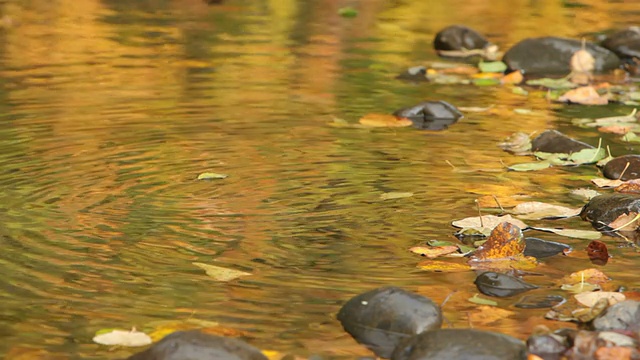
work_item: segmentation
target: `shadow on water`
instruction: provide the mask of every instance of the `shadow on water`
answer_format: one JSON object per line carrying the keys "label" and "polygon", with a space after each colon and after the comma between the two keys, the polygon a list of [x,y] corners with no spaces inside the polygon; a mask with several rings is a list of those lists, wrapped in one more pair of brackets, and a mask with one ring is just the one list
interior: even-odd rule
{"label": "shadow on water", "polygon": [[[598,135],[569,127],[568,117],[541,99],[526,99],[501,88],[406,83],[393,79],[403,68],[435,59],[430,42],[438,28],[461,21],[485,33],[505,47],[544,28],[553,35],[576,36],[577,29],[603,30],[637,22],[638,16],[628,16],[623,4],[594,0],[585,8],[540,7],[537,2],[411,1],[394,4],[375,0],[348,2],[361,7],[358,17],[348,20],[335,15],[346,1],[229,1],[210,7],[198,0],[3,2],[4,26],[0,34],[0,117],[0,249],[0,335],[4,340],[0,352],[66,354],[90,359],[123,357],[132,352],[123,348],[113,352],[90,341],[95,331],[105,328],[142,328],[156,320],[204,319],[247,332],[258,347],[302,354],[321,353],[336,357],[368,354],[343,333],[334,316],[342,302],[354,294],[385,283],[403,286],[442,301],[451,290],[472,291],[473,274],[432,274],[415,271],[417,260],[406,248],[429,239],[450,239],[452,219],[474,215],[473,200],[482,193],[530,193],[539,198],[567,202],[563,194],[578,183],[563,176],[572,171],[552,169],[540,176],[503,172],[497,142],[514,131],[532,132],[555,126],[572,135],[595,139]],[[496,106],[532,108],[539,116],[469,114],[445,131],[343,129],[326,126],[332,115],[353,122],[365,113],[388,113],[424,100],[444,100],[458,106]],[[212,263],[250,272],[254,275],[224,284],[207,277],[193,262]],[[380,194],[392,191],[414,192],[411,198],[381,201]],[[196,181],[197,174],[207,171],[228,174],[226,180]],[[525,330],[510,322],[496,327],[516,335]],[[577,269],[581,266],[564,259],[558,265]],[[635,263],[635,257],[619,253],[625,264]],[[451,321],[464,324],[467,320],[451,312]],[[459,170],[486,169],[490,172],[454,171],[447,161]]]}

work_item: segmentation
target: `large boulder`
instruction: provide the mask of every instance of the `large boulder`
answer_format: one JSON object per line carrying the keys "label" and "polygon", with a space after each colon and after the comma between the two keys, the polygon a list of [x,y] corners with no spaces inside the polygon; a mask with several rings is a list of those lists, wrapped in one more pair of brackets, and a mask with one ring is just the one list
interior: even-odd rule
{"label": "large boulder", "polygon": [[625,60],[636,58],[640,59],[640,27],[634,26],[615,33],[609,36],[603,41],[601,45],[616,54],[621,58]]}
{"label": "large boulder", "polygon": [[159,342],[155,344],[146,350],[131,356],[127,360],[205,360],[209,359],[224,360],[269,360],[258,349],[238,339],[228,338],[206,334],[196,330],[175,332],[165,337]]}
{"label": "large boulder", "polygon": [[439,306],[429,299],[420,295],[395,287],[382,287],[356,296],[347,301],[340,310],[337,317],[343,327],[355,340],[371,349],[377,356],[388,358],[393,350],[401,340],[426,331],[440,328],[442,324],[442,316]]}
{"label": "large boulder", "polygon": [[593,325],[596,330],[603,331],[607,330],[620,331],[627,331],[635,333],[640,332],[640,302],[631,300],[626,300],[613,305],[608,308],[593,321]]}
{"label": "large boulder", "polygon": [[391,360],[431,360],[454,359],[501,360],[523,360],[527,358],[526,349],[524,342],[507,335],[486,331],[471,329],[440,329],[422,333],[404,341],[392,353]]}
{"label": "large boulder", "polygon": [[[578,40],[555,37],[541,37],[539,38],[530,38],[521,41],[508,50],[504,55],[503,60],[508,66],[511,71],[520,70],[529,75],[536,75],[540,76],[551,75],[560,75],[567,74],[571,71],[570,62],[572,55],[577,51],[582,50],[582,42]],[[586,49],[595,59],[595,72],[603,72],[612,70],[620,66],[620,60],[616,54],[609,50],[592,43],[586,43]]]}

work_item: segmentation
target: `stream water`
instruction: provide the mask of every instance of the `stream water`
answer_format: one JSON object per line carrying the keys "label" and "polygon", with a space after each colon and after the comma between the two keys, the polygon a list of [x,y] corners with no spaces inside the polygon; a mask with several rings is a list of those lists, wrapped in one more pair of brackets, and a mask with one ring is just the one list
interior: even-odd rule
{"label": "stream water", "polygon": [[[198,319],[243,332],[257,347],[305,356],[348,357],[370,354],[345,334],[334,316],[342,303],[353,295],[383,285],[400,286],[440,301],[457,290],[444,312],[452,325],[466,328],[477,305],[465,301],[475,292],[474,273],[430,273],[415,269],[421,258],[406,249],[430,239],[453,240],[451,220],[476,215],[474,200],[482,195],[527,195],[529,199],[580,207],[582,201],[566,196],[570,188],[589,187],[588,178],[598,175],[596,167],[554,168],[534,173],[507,172],[502,163],[528,162],[503,152],[496,145],[513,131],[540,132],[551,127],[595,145],[602,134],[570,125],[573,117],[613,116],[632,110],[617,104],[598,109],[549,103],[540,96],[515,95],[508,88],[405,83],[393,78],[407,67],[436,60],[431,44],[434,34],[444,26],[460,22],[479,30],[504,49],[525,37],[548,35],[575,36],[640,24],[640,12],[634,2],[588,0],[544,2],[531,1],[231,0],[211,7],[198,0],[96,0],[6,1],[0,4],[0,227],[0,354],[38,358],[118,359],[136,351],[93,344],[95,331],[107,328],[153,328],[158,321]],[[494,112],[471,113],[444,132],[426,132],[411,128],[368,130],[327,126],[334,116],[354,123],[365,113],[386,113],[426,100],[445,100],[459,107],[496,107]],[[510,300],[500,300],[500,307],[512,313],[491,321],[475,320],[474,327],[498,330],[524,339],[544,310],[514,310]],[[613,257],[603,271],[633,289],[640,281],[630,270],[640,264],[639,256],[629,248],[616,248],[613,238],[605,238]],[[562,274],[592,266],[584,256],[549,258],[543,266],[547,274]],[[226,283],[209,278],[193,261],[248,271],[253,275]],[[620,154],[639,150],[607,135],[602,139]],[[543,238],[570,243],[581,254],[587,242],[537,233]],[[414,192],[411,198],[382,201],[380,195],[389,191]],[[337,10],[348,5],[360,9],[356,19],[340,18]],[[228,174],[226,179],[199,182],[195,177],[204,172]],[[589,230],[587,223],[572,218],[560,225]],[[532,282],[552,288],[558,285],[548,276]],[[512,112],[516,107],[533,111],[527,116]]]}

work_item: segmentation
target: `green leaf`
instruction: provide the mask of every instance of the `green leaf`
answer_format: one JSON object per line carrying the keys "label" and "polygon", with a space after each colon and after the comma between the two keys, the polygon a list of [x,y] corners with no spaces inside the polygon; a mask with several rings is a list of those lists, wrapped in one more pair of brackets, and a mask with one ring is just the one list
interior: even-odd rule
{"label": "green leaf", "polygon": [[499,79],[489,78],[478,78],[472,80],[473,84],[477,86],[489,86],[501,84]]}
{"label": "green leaf", "polygon": [[[517,86],[512,88],[512,93],[514,94],[526,96],[530,93],[528,91],[521,87],[520,87]],[[515,109],[514,112],[518,113],[518,111],[516,110],[520,110],[522,109]]]}
{"label": "green leaf", "polygon": [[508,166],[509,171],[510,170],[517,171],[532,171],[545,169],[551,167],[551,163],[548,161],[542,161],[538,162],[522,163]]}
{"label": "green leaf", "polygon": [[206,274],[216,280],[226,282],[238,278],[238,277],[252,275],[251,273],[235,270],[217,266],[197,262],[193,262],[192,264],[205,270]]}
{"label": "green leaf", "polygon": [[576,164],[588,164],[595,163],[600,160],[606,158],[607,154],[605,149],[601,148],[595,149],[584,149],[574,153],[569,156],[568,160]]}
{"label": "green leaf", "polygon": [[623,141],[630,142],[635,142],[640,143],[640,136],[639,136],[632,132],[630,132],[626,134],[621,138]]}
{"label": "green leaf", "polygon": [[414,195],[414,193],[410,192],[388,192],[380,195],[380,199],[384,200],[388,200],[404,198],[410,197]]}
{"label": "green leaf", "polygon": [[433,240],[428,240],[426,243],[430,246],[434,247],[441,246],[457,246],[459,245],[449,241]]}
{"label": "green leaf", "polygon": [[197,179],[200,180],[206,180],[219,179],[223,179],[228,177],[229,176],[225,174],[213,173],[209,172],[205,172],[198,175]]}
{"label": "green leaf", "polygon": [[531,229],[547,232],[551,232],[561,236],[566,236],[566,237],[583,239],[592,240],[599,239],[602,235],[599,231],[584,230],[566,229],[544,228],[531,227]]}
{"label": "green leaf", "polygon": [[359,11],[352,7],[343,7],[338,10],[338,14],[343,17],[349,18],[353,18],[357,16]]}
{"label": "green leaf", "polygon": [[491,62],[479,62],[478,66],[481,72],[488,73],[502,73],[507,70],[507,66],[504,62],[500,61],[495,61]]}
{"label": "green leaf", "polygon": [[497,306],[498,304],[497,302],[492,300],[479,297],[477,293],[476,292],[473,297],[469,298],[468,301],[476,304],[493,306]]}
{"label": "green leaf", "polygon": [[538,79],[528,80],[525,84],[532,86],[542,86],[551,89],[568,89],[577,87],[577,85],[565,78],[558,79],[544,78]]}

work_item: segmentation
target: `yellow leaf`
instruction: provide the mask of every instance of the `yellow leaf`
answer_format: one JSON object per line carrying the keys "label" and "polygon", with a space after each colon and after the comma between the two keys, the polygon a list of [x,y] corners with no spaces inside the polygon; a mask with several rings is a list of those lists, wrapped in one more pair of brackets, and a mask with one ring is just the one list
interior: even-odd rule
{"label": "yellow leaf", "polygon": [[430,258],[434,258],[445,255],[453,253],[459,251],[457,246],[450,245],[448,246],[416,246],[409,249],[411,252]]}
{"label": "yellow leaf", "polygon": [[452,262],[431,260],[427,260],[421,262],[417,264],[417,267],[422,270],[432,271],[437,272],[455,272],[468,271],[472,269],[469,265]]}
{"label": "yellow leaf", "polygon": [[238,278],[238,277],[251,275],[251,273],[230,269],[213,265],[206,264],[197,262],[193,262],[192,264],[205,270],[206,274],[211,277],[219,281],[229,281]]}

